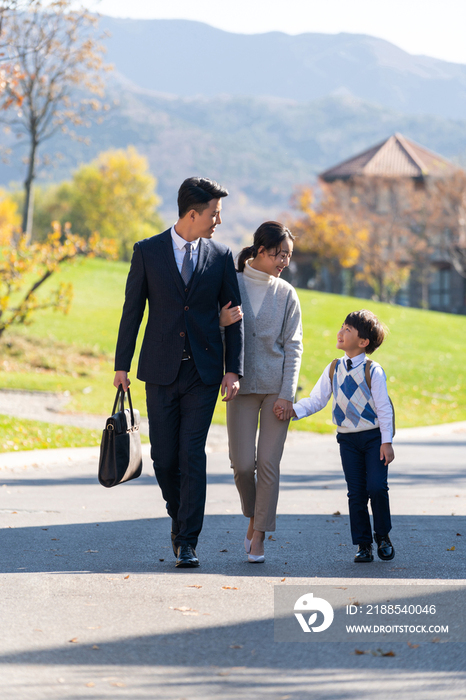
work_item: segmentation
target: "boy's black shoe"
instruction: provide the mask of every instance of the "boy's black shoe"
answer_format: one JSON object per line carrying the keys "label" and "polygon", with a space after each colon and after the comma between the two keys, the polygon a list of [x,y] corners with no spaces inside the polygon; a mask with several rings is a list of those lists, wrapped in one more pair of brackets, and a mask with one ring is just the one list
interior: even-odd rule
{"label": "boy's black shoe", "polygon": [[354,562],[359,563],[359,562],[364,563],[372,562],[373,560],[372,546],[369,542],[369,544],[358,544],[358,551],[354,558]]}
{"label": "boy's black shoe", "polygon": [[395,551],[393,546],[388,535],[380,536],[374,532],[374,537],[377,544],[377,552],[378,556],[381,560],[388,561],[392,560],[395,555]]}

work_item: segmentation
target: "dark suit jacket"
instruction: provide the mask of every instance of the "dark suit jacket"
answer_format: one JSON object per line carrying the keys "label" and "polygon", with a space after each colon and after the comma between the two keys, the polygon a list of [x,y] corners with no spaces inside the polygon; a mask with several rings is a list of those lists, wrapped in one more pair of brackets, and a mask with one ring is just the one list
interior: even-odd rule
{"label": "dark suit jacket", "polygon": [[243,375],[243,325],[241,320],[225,329],[225,358],[219,326],[218,305],[222,306],[231,300],[233,307],[241,303],[232,254],[228,247],[210,239],[200,239],[197,265],[187,291],[176,264],[170,229],[160,234],[135,244],[130,270],[127,281],[125,299],[118,337],[115,360],[115,370],[129,371],[147,299],[149,303],[149,314],[140,355],[137,377],[142,381],[155,384],[168,385],[174,381],[178,373],[187,334],[193,358],[202,381],[209,385],[221,382],[224,371]]}

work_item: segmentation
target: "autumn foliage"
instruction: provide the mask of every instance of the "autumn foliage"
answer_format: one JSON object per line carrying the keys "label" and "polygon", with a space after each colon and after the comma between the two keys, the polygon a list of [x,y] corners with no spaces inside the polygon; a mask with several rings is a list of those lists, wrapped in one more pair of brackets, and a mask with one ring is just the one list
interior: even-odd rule
{"label": "autumn foliage", "polygon": [[28,244],[25,235],[21,233],[15,235],[14,230],[10,227],[10,237],[8,241],[8,225],[0,229],[2,244],[0,248],[0,337],[10,326],[30,324],[33,313],[43,309],[53,308],[64,313],[68,312],[72,298],[72,285],[64,281],[51,291],[38,293],[41,287],[63,263],[82,257],[116,257],[116,247],[113,241],[102,239],[96,234],[87,240],[72,233],[69,225],[62,229],[59,223],[53,222],[52,231],[45,242]]}

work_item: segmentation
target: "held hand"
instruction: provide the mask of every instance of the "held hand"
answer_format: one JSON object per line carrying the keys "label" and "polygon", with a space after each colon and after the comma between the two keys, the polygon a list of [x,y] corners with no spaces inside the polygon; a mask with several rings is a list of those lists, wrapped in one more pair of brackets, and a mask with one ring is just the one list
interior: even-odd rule
{"label": "held hand", "polygon": [[238,375],[234,373],[228,372],[224,375],[222,380],[221,387],[221,395],[224,396],[223,402],[228,402],[235,398],[240,386],[239,381]]}
{"label": "held hand", "polygon": [[125,371],[116,371],[113,383],[116,388],[118,388],[121,383],[123,386],[124,391],[126,392],[131,382],[130,381],[128,377],[128,373]]}
{"label": "held hand", "polygon": [[294,413],[293,408],[293,402],[282,399],[276,399],[278,400],[274,403],[273,410],[276,416],[280,420],[288,420],[292,417]]}
{"label": "held hand", "polygon": [[380,450],[380,458],[382,462],[383,460],[386,467],[393,461],[395,456],[393,448],[391,443],[382,443]]}
{"label": "held hand", "polygon": [[219,326],[226,327],[235,323],[240,320],[243,316],[242,310],[240,306],[231,307],[231,301],[221,308],[219,320]]}

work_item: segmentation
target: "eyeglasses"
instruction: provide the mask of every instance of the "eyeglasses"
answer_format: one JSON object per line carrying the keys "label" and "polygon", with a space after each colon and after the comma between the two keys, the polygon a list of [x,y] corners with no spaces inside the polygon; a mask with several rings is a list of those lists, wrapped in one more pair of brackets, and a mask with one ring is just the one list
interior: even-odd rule
{"label": "eyeglasses", "polygon": [[292,252],[285,252],[279,251],[278,253],[274,254],[269,254],[269,256],[274,258],[280,260],[280,262],[285,262],[285,259],[286,260],[290,261],[292,256]]}

